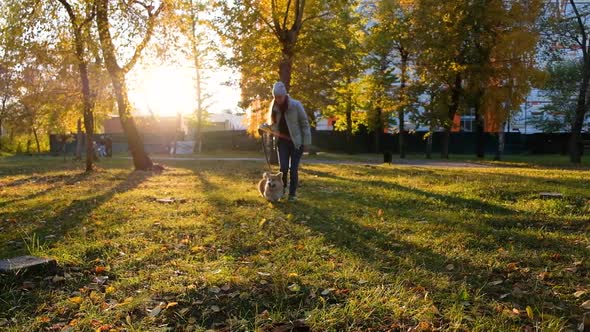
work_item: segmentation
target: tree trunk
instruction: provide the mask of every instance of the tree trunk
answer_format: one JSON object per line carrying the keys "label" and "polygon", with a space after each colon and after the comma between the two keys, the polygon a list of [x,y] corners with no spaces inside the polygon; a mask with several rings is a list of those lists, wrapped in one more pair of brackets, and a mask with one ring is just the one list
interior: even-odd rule
{"label": "tree trunk", "polygon": [[350,92],[347,98],[346,109],[346,138],[348,154],[353,152],[352,145],[352,102],[350,94]]}
{"label": "tree trunk", "polygon": [[121,68],[117,62],[116,53],[109,29],[108,14],[108,0],[97,0],[97,13],[96,18],[101,46],[106,67],[112,82],[117,102],[119,115],[122,126],[127,138],[129,149],[133,159],[134,166],[136,170],[148,170],[152,168],[153,164],[144,149],[143,141],[138,131],[133,117],[131,113],[131,107],[128,99],[127,88],[125,80],[125,71]]}
{"label": "tree trunk", "polygon": [[32,130],[35,140],[38,154],[40,154],[41,153],[39,140],[38,138],[37,131],[37,130],[33,125]]}
{"label": "tree trunk", "polygon": [[375,153],[379,153],[381,152],[381,148],[380,143],[383,132],[382,110],[379,106],[376,110],[376,123],[374,131],[374,149]]}
{"label": "tree trunk", "polygon": [[500,127],[498,133],[497,132],[498,138],[498,143],[496,155],[494,159],[498,161],[502,160],[504,154],[505,146],[505,133],[504,128],[506,124],[504,122]]}
{"label": "tree trunk", "polygon": [[204,103],[202,95],[201,82],[201,54],[198,48],[197,30],[198,18],[198,12],[191,0],[191,29],[192,36],[191,40],[193,57],[194,61],[196,77],[197,111],[197,120],[195,136],[195,145],[192,152],[200,154],[202,151],[202,147],[203,133],[202,135]]}
{"label": "tree trunk", "polygon": [[426,157],[427,159],[431,159],[432,157],[432,153],[433,137],[434,133],[433,129],[434,129],[432,125],[431,124],[427,139],[426,153]]}
{"label": "tree trunk", "polygon": [[3,121],[3,117],[5,116],[7,97],[3,97],[2,100],[2,109],[0,113],[0,150],[1,152],[3,147],[2,145],[3,127],[2,128]]}
{"label": "tree trunk", "polygon": [[475,107],[476,141],[476,145],[475,149],[476,157],[481,158],[485,158],[485,141],[484,124],[484,120],[480,110],[479,103]]}
{"label": "tree trunk", "polygon": [[581,145],[582,138],[581,133],[587,108],[588,97],[590,84],[590,64],[588,60],[584,63],[583,78],[578,97],[577,105],[569,141],[570,162],[578,164],[581,163],[582,149],[582,143]]}
{"label": "tree trunk", "polygon": [[[405,118],[405,106],[401,106],[399,110],[398,116],[399,122],[399,148],[400,158],[403,159],[406,157],[405,140],[405,130],[404,126]],[[405,94],[407,71],[408,54],[401,49],[401,72],[400,93]],[[404,99],[406,98],[402,96]]]}
{"label": "tree trunk", "polygon": [[[74,35],[75,51],[76,59],[78,62],[78,69],[80,78],[83,103],[83,113],[84,125],[86,133],[86,164],[85,169],[87,173],[93,170],[93,157],[94,153],[93,142],[94,131],[93,104],[90,88],[90,83],[89,79],[88,66],[85,56],[85,52],[84,41],[82,35],[82,27],[76,17],[74,10],[68,1],[64,0],[59,0],[66,10],[70,19]],[[79,119],[78,124],[78,142],[76,152],[76,158],[81,159],[81,152],[82,148],[81,143],[81,125]]]}
{"label": "tree trunk", "polygon": [[452,89],[451,104],[449,105],[448,116],[448,122],[445,126],[445,131],[444,131],[441,149],[441,158],[445,159],[449,159],[449,152],[450,136],[452,128],[454,124],[454,119],[459,107],[461,92],[462,77],[460,73],[456,73],[454,85]]}
{"label": "tree trunk", "polygon": [[280,62],[279,65],[279,74],[280,82],[281,80],[284,84],[288,92],[290,89],[292,71],[293,55],[287,53],[283,53],[283,57]]}
{"label": "tree trunk", "polygon": [[80,117],[77,122],[77,127],[76,144],[76,148],[75,159],[77,160],[81,160],[82,158],[82,154],[83,144],[82,139],[83,141],[82,124],[82,120]]}

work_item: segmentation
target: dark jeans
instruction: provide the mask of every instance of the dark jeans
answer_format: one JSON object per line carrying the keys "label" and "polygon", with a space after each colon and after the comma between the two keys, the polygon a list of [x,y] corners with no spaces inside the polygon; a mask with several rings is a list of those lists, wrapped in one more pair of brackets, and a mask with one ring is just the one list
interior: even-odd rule
{"label": "dark jeans", "polygon": [[279,160],[280,170],[283,174],[283,183],[286,187],[287,184],[288,172],[290,169],[289,195],[292,196],[296,195],[296,192],[298,184],[298,169],[301,158],[303,153],[303,149],[296,149],[293,143],[290,141],[279,139],[277,144],[278,148],[278,154]]}

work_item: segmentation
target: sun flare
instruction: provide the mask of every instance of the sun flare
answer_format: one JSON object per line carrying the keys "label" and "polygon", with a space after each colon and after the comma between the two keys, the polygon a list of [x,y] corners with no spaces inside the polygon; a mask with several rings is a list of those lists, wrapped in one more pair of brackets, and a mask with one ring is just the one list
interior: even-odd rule
{"label": "sun flare", "polygon": [[135,73],[130,81],[130,98],[136,109],[141,113],[152,113],[159,116],[171,116],[179,113],[184,114],[190,114],[196,109],[196,95],[192,73],[189,68],[163,67],[150,68],[143,69]]}

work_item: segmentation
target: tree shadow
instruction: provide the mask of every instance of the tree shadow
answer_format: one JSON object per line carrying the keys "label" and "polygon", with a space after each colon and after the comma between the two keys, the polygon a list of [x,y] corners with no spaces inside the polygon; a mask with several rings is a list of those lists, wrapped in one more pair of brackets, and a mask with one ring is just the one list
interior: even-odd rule
{"label": "tree shadow", "polygon": [[63,185],[70,186],[86,180],[93,174],[85,172],[73,174],[46,175],[48,176],[36,175],[25,178],[12,181],[2,185],[0,187],[14,187],[34,183],[40,183],[52,185],[50,187],[22,197],[0,202],[0,208],[16,202],[34,199],[50,193],[58,189],[62,188]]}
{"label": "tree shadow", "polygon": [[[114,195],[132,190],[138,186],[153,174],[149,172],[135,171],[128,174],[125,179],[112,187],[101,190],[101,188],[96,188],[98,194],[82,199],[75,199],[67,206],[41,224],[26,233],[33,234],[38,237],[45,237],[50,236],[47,245],[58,242],[64,238],[69,232],[81,226],[83,222],[93,211],[104,203],[111,199]],[[13,214],[12,217],[27,216],[39,209],[53,209],[53,204],[51,202],[41,205],[36,205],[27,210],[20,210]],[[1,254],[5,255],[22,254],[23,248],[18,248],[11,250],[6,250]],[[8,241],[16,242],[22,240],[22,238],[13,238]],[[70,180],[75,181],[76,177]]]}

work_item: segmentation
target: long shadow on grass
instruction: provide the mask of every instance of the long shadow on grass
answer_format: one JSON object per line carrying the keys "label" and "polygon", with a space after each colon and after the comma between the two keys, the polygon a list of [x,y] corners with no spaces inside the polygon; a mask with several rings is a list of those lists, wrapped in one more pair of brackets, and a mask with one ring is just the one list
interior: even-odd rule
{"label": "long shadow on grass", "polygon": [[[112,198],[116,194],[132,190],[146,180],[152,174],[147,172],[133,172],[128,174],[127,178],[111,188],[104,190],[96,195],[83,199],[74,199],[69,206],[62,210],[55,216],[42,225],[32,230],[30,233],[41,237],[51,233],[53,237],[50,242],[56,243],[62,239],[73,230],[82,226],[83,222],[93,211]],[[0,318],[5,318],[10,319],[12,315],[11,312],[15,311],[34,318],[38,313],[40,302],[46,300],[55,285],[50,282],[45,280],[41,280],[36,288],[30,291],[23,290],[19,288],[19,284],[14,284],[19,279],[8,276],[0,276]],[[22,248],[14,251],[6,250],[0,253],[0,256],[12,256],[15,254],[23,254]],[[81,285],[68,285],[73,288],[70,290],[75,290]],[[13,240],[20,240],[18,237]]]}
{"label": "long shadow on grass", "polygon": [[[74,229],[80,227],[84,220],[97,208],[110,199],[116,194],[132,190],[146,180],[152,174],[148,172],[131,172],[126,179],[107,190],[84,199],[75,199],[66,207],[40,225],[28,232],[30,235],[34,234],[38,237],[45,238],[50,235],[51,239],[49,244],[58,242]],[[33,206],[30,210],[18,211],[14,216],[27,218],[40,208],[49,209],[53,208],[51,203],[48,203],[43,206]],[[0,253],[3,256],[21,253],[23,249],[10,250]],[[22,238],[13,238],[12,241],[18,241]],[[100,188],[95,189],[100,190]]]}
{"label": "long shadow on grass", "polygon": [[25,185],[32,183],[40,183],[51,184],[51,186],[43,190],[38,191],[32,194],[2,202],[0,202],[0,208],[16,202],[35,199],[55,191],[56,190],[62,188],[63,185],[69,186],[85,180],[91,175],[91,173],[81,172],[82,173],[70,174],[63,174],[42,176],[36,175],[21,179],[12,181],[5,184],[2,186],[9,187],[15,187]]}

